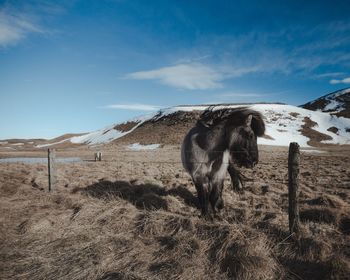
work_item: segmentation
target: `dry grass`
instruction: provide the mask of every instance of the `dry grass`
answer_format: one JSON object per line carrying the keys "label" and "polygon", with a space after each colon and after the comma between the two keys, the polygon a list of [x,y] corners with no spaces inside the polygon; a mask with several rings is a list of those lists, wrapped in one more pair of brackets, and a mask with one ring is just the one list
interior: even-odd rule
{"label": "dry grass", "polygon": [[[231,193],[228,180],[225,185],[224,199],[226,204],[220,218],[212,222],[199,218],[198,204],[194,187],[176,159],[179,152],[177,147],[166,147],[158,151],[124,154],[118,150],[118,160],[59,165],[57,190],[52,195],[46,192],[47,181],[46,167],[42,165],[8,164],[0,165],[0,226],[0,279],[7,279],[246,279],[346,279],[350,274],[349,262],[350,258],[349,213],[350,197],[349,188],[346,184],[350,176],[344,153],[333,155],[302,155],[302,162],[300,212],[302,223],[302,238],[296,241],[288,232],[286,170],[286,151],[282,149],[268,150],[262,149],[260,165],[254,170],[244,170],[244,174],[253,180],[247,180],[245,194]],[[155,157],[169,163],[161,166],[153,162]],[[107,160],[113,151],[103,151]]]}

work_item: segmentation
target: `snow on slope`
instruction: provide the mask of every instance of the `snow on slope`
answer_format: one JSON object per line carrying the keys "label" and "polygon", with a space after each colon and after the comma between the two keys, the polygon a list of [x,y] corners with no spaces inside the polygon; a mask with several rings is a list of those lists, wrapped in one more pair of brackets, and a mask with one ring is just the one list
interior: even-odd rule
{"label": "snow on slope", "polygon": [[114,125],[113,125],[100,130],[83,135],[74,137],[70,139],[71,142],[77,144],[83,143],[90,144],[98,144],[107,143],[122,136],[126,134],[124,131],[124,133],[114,129]]}
{"label": "snow on slope", "polygon": [[131,119],[127,122],[132,122],[137,123],[134,127],[127,131],[120,131],[116,129],[115,128],[116,125],[109,126],[101,130],[99,130],[83,135],[70,138],[71,143],[79,144],[83,143],[91,145],[102,144],[110,142],[123,136],[133,131],[134,130],[144,122],[150,119],[156,115],[156,113],[152,113],[146,115]]}
{"label": "snow on slope", "polygon": [[69,139],[65,139],[57,142],[52,143],[42,144],[36,145],[37,148],[42,148],[51,146],[60,144],[68,141],[72,139],[71,138],[67,138]]}
{"label": "snow on slope", "polygon": [[[307,117],[318,124],[311,129],[330,136],[332,140],[323,141],[322,143],[337,144],[350,144],[350,133],[345,130],[350,128],[350,119],[334,116],[327,113],[316,111],[312,111],[291,105],[275,104],[253,104],[251,105],[217,105],[215,109],[240,107],[243,106],[249,107],[262,113],[265,118],[266,126],[266,134],[271,139],[263,138],[259,138],[257,143],[267,145],[288,146],[290,142],[295,141],[299,143],[302,147],[308,147],[309,138],[301,134],[300,130],[304,122],[304,118]],[[148,120],[152,120],[154,122],[163,117],[179,111],[185,111],[204,110],[209,107],[206,105],[200,105],[196,106],[177,106],[160,110],[159,112],[145,115],[128,121],[137,123],[129,131],[119,131],[115,129],[116,125],[113,125],[100,130],[83,135],[70,138],[71,143],[100,144],[107,143],[126,135]],[[337,134],[327,130],[331,127],[338,127]]]}
{"label": "snow on slope", "polygon": [[341,111],[345,109],[343,104],[336,100],[327,100],[330,102],[323,108],[325,109],[319,111],[332,112],[336,112]]}
{"label": "snow on slope", "polygon": [[[266,134],[274,139],[258,138],[258,144],[284,146],[288,146],[290,142],[298,142],[303,147],[308,147],[309,138],[301,134],[300,130],[304,122],[305,116],[318,124],[313,129],[319,132],[331,136],[332,140],[321,141],[322,143],[335,144],[350,144],[350,134],[345,130],[350,127],[350,120],[342,117],[333,116],[327,113],[311,111],[290,105],[260,104],[258,104],[260,105],[253,105],[252,108],[260,112],[265,116],[266,126]],[[339,129],[337,134],[327,130],[328,129],[333,126]]]}

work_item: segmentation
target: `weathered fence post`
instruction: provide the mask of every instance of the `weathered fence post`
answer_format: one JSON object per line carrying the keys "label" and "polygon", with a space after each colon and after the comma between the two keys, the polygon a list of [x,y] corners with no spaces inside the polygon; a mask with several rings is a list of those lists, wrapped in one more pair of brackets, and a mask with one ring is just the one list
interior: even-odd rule
{"label": "weathered fence post", "polygon": [[288,182],[289,204],[289,226],[290,234],[295,234],[297,238],[300,232],[299,215],[298,203],[299,189],[299,172],[300,152],[298,143],[292,142],[289,147],[288,166],[288,177],[289,181]]}
{"label": "weathered fence post", "polygon": [[55,160],[56,154],[55,149],[48,149],[48,172],[49,190],[50,192],[54,190],[55,186],[56,177],[55,170]]}
{"label": "weathered fence post", "polygon": [[94,155],[95,159],[95,163],[97,161],[101,161],[102,159],[102,152],[95,152]]}

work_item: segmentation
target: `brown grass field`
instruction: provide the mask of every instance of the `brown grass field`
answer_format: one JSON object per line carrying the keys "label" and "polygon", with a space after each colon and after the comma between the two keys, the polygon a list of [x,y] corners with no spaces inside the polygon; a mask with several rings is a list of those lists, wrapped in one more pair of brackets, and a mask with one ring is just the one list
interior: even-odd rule
{"label": "brown grass field", "polygon": [[[219,220],[209,221],[200,218],[195,189],[189,177],[181,167],[179,146],[166,146],[154,151],[128,151],[120,145],[102,147],[103,162],[93,162],[93,150],[82,147],[70,150],[57,151],[59,156],[79,156],[84,162],[57,165],[57,182],[55,191],[48,193],[47,165],[43,164],[0,163],[0,279],[124,279],[332,279],[350,279],[350,147],[322,148],[323,153],[302,152],[300,178],[300,213],[302,234],[299,242],[289,234],[288,225],[287,162],[288,152],[287,148],[260,146],[260,163],[252,170],[243,169],[242,173],[247,177],[244,194],[232,192],[228,176],[224,192],[225,207]],[[0,157],[17,156],[46,156],[45,151],[13,152],[0,153]]]}

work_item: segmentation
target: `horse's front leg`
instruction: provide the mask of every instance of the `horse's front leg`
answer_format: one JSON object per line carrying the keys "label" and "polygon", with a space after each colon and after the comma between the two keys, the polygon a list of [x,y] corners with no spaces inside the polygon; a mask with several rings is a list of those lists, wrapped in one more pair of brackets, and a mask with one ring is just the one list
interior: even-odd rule
{"label": "horse's front leg", "polygon": [[203,217],[209,217],[209,202],[210,186],[208,180],[204,180],[204,181],[199,179],[199,180],[194,179],[194,183],[197,191],[198,197],[199,202],[201,210],[201,213]]}
{"label": "horse's front leg", "polygon": [[224,207],[224,203],[222,198],[223,182],[224,181],[220,181],[218,182],[214,182],[212,188],[209,198],[214,214],[215,215]]}
{"label": "horse's front leg", "polygon": [[232,163],[231,162],[228,166],[228,170],[229,174],[230,174],[232,187],[234,191],[241,193],[244,191],[243,187],[244,187],[242,179],[239,173],[234,167]]}
{"label": "horse's front leg", "polygon": [[221,209],[225,208],[224,207],[224,202],[222,198],[222,196],[223,182],[213,182],[212,189],[209,195],[209,199],[211,206],[212,210],[213,208],[213,213],[215,218],[220,220],[221,219],[220,214]]}

